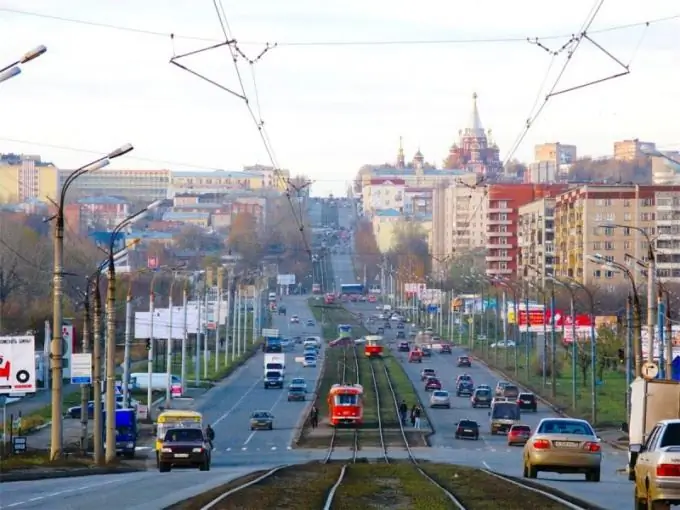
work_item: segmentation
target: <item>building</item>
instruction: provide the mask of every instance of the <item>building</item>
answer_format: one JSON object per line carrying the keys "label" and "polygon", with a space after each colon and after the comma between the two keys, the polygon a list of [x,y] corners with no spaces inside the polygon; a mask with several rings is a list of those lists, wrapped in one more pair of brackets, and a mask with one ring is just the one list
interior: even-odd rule
{"label": "building", "polygon": [[653,183],[657,185],[674,184],[680,184],[680,151],[663,151],[664,156],[654,156],[651,158],[652,162],[652,177]]}
{"label": "building", "polygon": [[518,244],[519,248],[518,269],[518,275],[526,275],[544,285],[546,277],[554,276],[555,233],[554,222],[555,198],[545,197],[519,207],[518,212]]}
{"label": "building", "polygon": [[553,163],[557,166],[564,165],[571,165],[577,158],[577,149],[576,145],[562,144],[558,142],[540,144],[535,146],[535,153],[534,162],[542,162]]}
{"label": "building", "polygon": [[380,210],[376,210],[371,219],[374,234],[376,239],[376,243],[381,253],[386,253],[390,251],[394,243],[396,229],[404,217],[402,213],[394,209],[384,209]]}
{"label": "building", "polygon": [[[263,187],[269,189],[275,189],[279,191],[286,191],[289,187],[290,179],[290,171],[286,169],[282,169],[276,170],[272,167],[263,165],[255,164],[257,165],[246,166],[242,169],[246,172],[255,173],[259,173],[262,175]],[[308,186],[295,191],[303,195],[309,196],[310,187]]]}
{"label": "building", "polygon": [[493,142],[491,130],[485,130],[481,121],[477,102],[478,96],[473,92],[471,114],[467,126],[459,132],[459,140],[451,146],[445,162],[445,168],[463,170],[480,175],[490,176],[497,175],[502,169],[498,146]]}
{"label": "building", "polygon": [[80,210],[80,216],[82,224],[89,229],[111,229],[129,217],[132,212],[130,208],[130,204],[125,200],[121,198],[108,196],[96,196],[92,197],[85,197],[77,200],[76,203]]}
{"label": "building", "polygon": [[[584,185],[570,190],[556,197],[555,206],[555,272],[557,276],[574,278],[584,284],[600,287],[610,292],[625,283],[625,274],[596,265],[588,258],[597,255],[608,261],[626,263],[633,259],[646,260],[649,246],[647,236],[653,239],[654,249],[660,249],[659,276],[663,278],[680,278],[680,234],[678,227],[680,216],[680,186],[632,185],[605,186],[599,185]],[[639,272],[632,271],[638,277]]]}
{"label": "building", "polygon": [[210,227],[210,219],[211,215],[210,212],[189,212],[169,211],[163,214],[162,220],[172,222],[180,222],[205,228]]}
{"label": "building", "polygon": [[404,205],[403,210],[406,216],[411,216],[421,214],[432,214],[433,194],[433,188],[427,187],[407,187],[404,192]]}
{"label": "building", "polygon": [[363,190],[363,209],[365,215],[372,215],[374,211],[382,209],[394,209],[403,213],[404,203],[404,192],[406,188],[405,180],[401,178],[380,178],[372,178]]}
{"label": "building", "polygon": [[513,278],[517,276],[519,252],[518,240],[519,208],[526,204],[545,197],[553,197],[565,190],[567,186],[562,184],[490,184],[487,189],[486,250],[486,274],[493,277]]}
{"label": "building", "polygon": [[206,171],[172,171],[169,196],[173,198],[176,194],[193,193],[222,193],[230,191],[251,190],[274,190],[283,191],[288,188],[291,174],[286,170],[275,172],[271,167],[256,166],[246,167],[250,170],[238,171],[226,171],[222,170]]}
{"label": "building", "polygon": [[8,154],[0,154],[0,203],[9,204],[23,203],[35,199],[47,203],[53,200],[58,200],[59,180],[59,170],[51,163],[41,161],[40,155]]}
{"label": "building", "polygon": [[431,252],[434,258],[435,269],[441,269],[446,263],[445,258],[455,257],[457,253],[485,247],[487,206],[486,187],[474,187],[460,183],[455,183],[448,186],[441,185],[433,191],[433,210],[432,245]]}
{"label": "building", "polygon": [[[75,179],[69,187],[69,197],[84,197],[102,195],[118,197],[136,204],[147,204],[159,200],[167,198],[171,172],[165,169],[153,169],[149,170],[135,169],[112,169],[104,168],[91,173],[86,173]],[[61,188],[73,170],[59,170],[59,188]]]}
{"label": "building", "polygon": [[614,159],[618,160],[629,161],[645,157],[650,153],[652,153],[656,151],[655,143],[651,142],[643,142],[638,139],[628,140],[618,141],[614,143]]}

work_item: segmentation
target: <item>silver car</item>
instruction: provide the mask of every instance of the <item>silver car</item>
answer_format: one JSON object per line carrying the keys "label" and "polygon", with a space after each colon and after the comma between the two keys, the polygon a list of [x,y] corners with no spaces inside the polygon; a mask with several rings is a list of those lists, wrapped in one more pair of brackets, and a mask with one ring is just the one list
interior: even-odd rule
{"label": "silver car", "polygon": [[450,396],[448,391],[442,390],[436,390],[431,394],[430,401],[430,408],[442,407],[449,408],[449,410],[451,406],[450,401]]}

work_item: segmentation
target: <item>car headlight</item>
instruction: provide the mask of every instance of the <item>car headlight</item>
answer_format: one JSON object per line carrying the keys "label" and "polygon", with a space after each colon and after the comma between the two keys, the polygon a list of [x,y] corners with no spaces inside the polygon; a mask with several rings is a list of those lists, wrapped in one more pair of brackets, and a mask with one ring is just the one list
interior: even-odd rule
{"label": "car headlight", "polygon": [[203,448],[193,448],[192,451],[194,453],[201,453],[203,452]]}
{"label": "car headlight", "polygon": [[127,448],[134,448],[135,446],[133,442],[128,442],[127,444]]}
{"label": "car headlight", "polygon": [[161,447],[161,452],[164,453],[172,453],[172,449],[170,448],[163,447],[162,449]]}

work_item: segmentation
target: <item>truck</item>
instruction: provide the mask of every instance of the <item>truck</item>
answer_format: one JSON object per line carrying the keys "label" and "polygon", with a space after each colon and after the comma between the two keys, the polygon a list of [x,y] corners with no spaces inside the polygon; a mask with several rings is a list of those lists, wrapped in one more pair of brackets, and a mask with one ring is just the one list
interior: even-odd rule
{"label": "truck", "polygon": [[629,422],[622,424],[622,431],[628,433],[629,437],[628,474],[631,481],[635,479],[634,469],[637,461],[638,455],[646,441],[649,434],[657,423],[663,420],[680,418],[680,382],[671,380],[663,380],[659,379],[647,380],[639,377],[631,384],[630,409]]}
{"label": "truck", "polygon": [[[116,436],[115,440],[116,448],[116,454],[124,456],[128,458],[134,458],[135,456],[137,441],[137,423],[136,414],[134,409],[119,409],[115,411],[115,424]],[[106,444],[106,427],[102,427],[103,444]],[[106,423],[106,413],[102,412],[102,423]]]}
{"label": "truck", "polygon": [[267,389],[271,387],[276,387],[283,388],[285,375],[285,354],[281,353],[266,353],[264,360],[264,388]]}
{"label": "truck", "polygon": [[264,338],[264,342],[262,348],[265,353],[280,353],[283,351],[281,338],[278,329],[272,329],[266,328],[262,330],[262,334]]}

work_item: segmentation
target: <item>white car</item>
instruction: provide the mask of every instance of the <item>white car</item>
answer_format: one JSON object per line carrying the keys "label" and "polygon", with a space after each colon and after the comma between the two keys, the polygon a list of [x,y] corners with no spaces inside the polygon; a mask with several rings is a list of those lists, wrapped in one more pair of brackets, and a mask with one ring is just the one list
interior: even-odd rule
{"label": "white car", "polygon": [[303,363],[303,367],[307,368],[310,367],[312,368],[317,366],[317,358],[314,356],[305,356]]}
{"label": "white car", "polygon": [[492,343],[489,347],[492,348],[514,348],[516,345],[514,341],[510,340],[507,340],[503,342]]}
{"label": "white car", "polygon": [[430,404],[429,404],[431,408],[440,407],[451,408],[449,392],[444,390],[434,390],[430,398]]}
{"label": "white car", "polygon": [[296,377],[291,380],[289,387],[293,387],[304,388],[305,392],[307,389],[307,384],[305,379],[304,378]]}
{"label": "white car", "polygon": [[293,315],[292,317],[291,315],[290,322],[292,324],[298,324],[300,323],[300,319],[299,316],[295,315]]}
{"label": "white car", "polygon": [[393,314],[390,319],[392,321],[396,321],[398,322],[403,320],[403,319],[400,315],[396,314]]}

